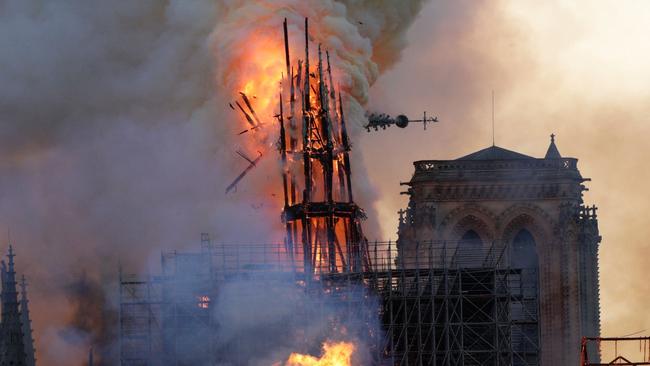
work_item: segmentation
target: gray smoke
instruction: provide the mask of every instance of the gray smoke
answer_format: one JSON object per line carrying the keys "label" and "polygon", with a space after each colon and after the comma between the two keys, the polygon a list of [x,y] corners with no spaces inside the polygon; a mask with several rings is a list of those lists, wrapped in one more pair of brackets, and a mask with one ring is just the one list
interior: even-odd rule
{"label": "gray smoke", "polygon": [[350,315],[349,305],[343,300],[328,299],[321,294],[308,292],[294,283],[284,280],[273,280],[259,278],[252,280],[242,280],[230,282],[222,288],[211,310],[218,323],[218,329],[215,335],[216,343],[213,349],[217,349],[223,364],[244,364],[264,366],[282,363],[294,352],[320,356],[322,344],[327,341],[351,341],[355,343],[356,349],[354,356],[357,365],[367,364],[371,356],[371,345],[379,340],[371,338],[381,336],[377,314],[378,304],[367,298],[363,309],[355,300],[363,299],[363,294],[359,289],[351,288],[346,290],[347,300],[354,304],[356,318]]}
{"label": "gray smoke", "polygon": [[[211,232],[216,241],[258,241],[282,236],[275,232],[280,214],[274,207],[281,189],[259,196],[255,185],[278,186],[277,166],[270,158],[240,186],[237,194],[225,197],[222,190],[243,167],[241,160],[232,153],[238,143],[232,139],[236,116],[224,107],[231,90],[218,80],[220,64],[232,50],[214,46],[230,19],[243,15],[236,10],[254,5],[267,22],[256,25],[278,28],[284,15],[296,21],[310,15],[316,31],[329,29],[340,36],[319,40],[335,51],[342,68],[342,84],[353,98],[350,115],[359,115],[370,85],[399,58],[406,30],[419,10],[423,1],[350,1],[270,2],[186,0],[121,2],[89,1],[0,0],[0,125],[0,232],[10,228],[16,245],[19,269],[31,278],[32,311],[40,364],[80,364],[95,336],[92,330],[79,332],[72,343],[63,334],[80,321],[83,329],[106,311],[77,312],[97,297],[95,291],[65,292],[80,281],[78,274],[86,272],[83,283],[101,283],[107,299],[115,298],[113,288],[119,262],[128,271],[137,271],[155,258],[158,250],[194,246],[201,232]],[[354,170],[357,187],[370,187],[359,158]],[[372,190],[368,188],[360,204],[371,210],[373,202]],[[356,43],[347,44],[348,33]],[[110,328],[99,333],[112,334]]]}

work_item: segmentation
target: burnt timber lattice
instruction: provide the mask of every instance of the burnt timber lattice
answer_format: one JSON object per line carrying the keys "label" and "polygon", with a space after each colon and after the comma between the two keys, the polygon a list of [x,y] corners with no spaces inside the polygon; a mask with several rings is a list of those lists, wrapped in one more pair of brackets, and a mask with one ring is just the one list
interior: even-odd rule
{"label": "burnt timber lattice", "polygon": [[[337,271],[357,271],[370,265],[366,240],[363,234],[360,221],[365,217],[364,212],[354,203],[351,182],[350,144],[343,109],[341,94],[337,94],[333,84],[329,52],[325,52],[325,63],[320,45],[318,46],[317,65],[316,69],[310,67],[308,19],[305,19],[305,49],[304,60],[299,60],[295,76],[291,61],[286,18],[284,24],[284,39],[286,63],[286,77],[283,81],[283,89],[280,93],[278,119],[280,128],[279,145],[283,169],[282,176],[284,198],[283,221],[286,227],[286,242],[288,250],[295,253],[300,250],[303,256],[302,264],[307,272],[333,273]],[[285,106],[283,102],[288,99],[289,116],[285,116]],[[288,98],[282,96],[288,93]]]}

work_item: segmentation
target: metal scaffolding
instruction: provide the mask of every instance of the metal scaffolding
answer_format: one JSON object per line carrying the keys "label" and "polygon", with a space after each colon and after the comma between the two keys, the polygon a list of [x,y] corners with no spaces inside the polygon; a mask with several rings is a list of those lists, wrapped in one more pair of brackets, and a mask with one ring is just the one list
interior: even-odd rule
{"label": "metal scaffolding", "polygon": [[[646,336],[632,337],[582,337],[580,356],[580,366],[597,366],[616,365],[625,366],[650,365],[650,337]],[[602,348],[608,346],[613,353],[612,360],[608,362],[603,362],[599,361]],[[630,354],[622,355],[621,356],[619,346],[621,349],[626,348],[623,352],[633,350]],[[638,352],[636,352],[636,345],[638,342]]]}
{"label": "metal scaffolding", "polygon": [[[216,338],[223,321],[211,310],[224,285],[234,281],[249,281],[269,289],[278,283],[289,283],[307,292],[312,306],[314,302],[321,305],[336,304],[339,310],[335,319],[326,320],[354,329],[365,329],[355,337],[367,340],[375,365],[537,365],[539,361],[538,308],[536,281],[529,281],[525,278],[537,275],[529,270],[510,268],[508,264],[508,246],[498,242],[478,251],[461,251],[455,242],[428,242],[419,244],[416,251],[403,253],[391,242],[370,243],[371,268],[364,271],[320,274],[304,270],[301,257],[286,249],[286,245],[219,245],[205,244],[199,253],[167,252],[161,256],[162,274],[157,276],[120,275],[120,331],[121,365],[138,365],[247,364],[246,345],[236,345],[238,337],[226,344]],[[295,312],[309,311],[296,304]],[[304,325],[297,322],[286,327],[300,327]]]}

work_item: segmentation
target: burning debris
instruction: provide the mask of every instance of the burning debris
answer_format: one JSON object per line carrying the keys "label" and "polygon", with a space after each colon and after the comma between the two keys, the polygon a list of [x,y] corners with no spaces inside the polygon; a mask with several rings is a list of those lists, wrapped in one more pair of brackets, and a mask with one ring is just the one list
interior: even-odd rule
{"label": "burning debris", "polygon": [[[326,66],[320,44],[316,68],[310,67],[309,40],[309,22],[305,18],[305,49],[304,60],[299,60],[295,76],[291,61],[286,18],[284,28],[285,61],[287,78],[283,79],[278,120],[280,125],[279,147],[283,166],[283,181],[284,203],[283,218],[286,228],[287,251],[294,252],[298,243],[302,247],[304,272],[330,273],[356,271],[369,266],[369,256],[367,250],[367,241],[362,233],[360,221],[365,217],[362,210],[354,203],[352,189],[349,139],[344,114],[341,93],[335,91],[329,54],[326,50]],[[289,117],[284,115],[285,106],[283,101],[288,99]],[[288,92],[289,98],[282,98],[282,92]]]}
{"label": "burning debris", "polygon": [[323,346],[323,355],[319,358],[309,355],[296,353],[292,353],[284,366],[352,366],[351,360],[356,347],[352,342],[326,342]]}
{"label": "burning debris", "polygon": [[[341,93],[335,90],[329,51],[323,52],[319,43],[315,68],[311,66],[309,48],[310,44],[309,23],[305,18],[305,48],[304,59],[299,59],[295,69],[291,61],[287,20],[283,24],[284,38],[284,55],[286,71],[282,73],[278,103],[279,113],[275,114],[279,127],[278,147],[281,157],[284,200],[283,219],[286,230],[287,251],[293,252],[299,244],[304,254],[303,265],[307,272],[332,273],[354,270],[369,266],[367,243],[362,231],[360,222],[365,216],[362,210],[354,203],[352,190],[349,136],[347,130]],[[261,131],[264,126],[246,92],[240,92],[241,103],[237,100],[235,104],[249,126],[238,134]],[[226,188],[226,193],[232,191],[248,172],[255,167],[263,152],[254,160],[237,150],[240,156],[249,162],[249,166]]]}
{"label": "burning debris", "polygon": [[255,167],[262,157],[263,155],[261,151],[257,151],[259,155],[255,158],[251,159],[241,151],[237,151],[237,154],[247,161],[249,164],[242,173],[236,177],[232,183],[227,186],[225,193],[227,194],[233,190],[236,190],[237,184]]}
{"label": "burning debris", "polygon": [[[254,130],[261,127],[263,124],[258,117],[248,97],[244,92],[240,92],[240,95],[248,110],[245,110],[239,102],[240,101],[235,101],[235,103],[242,114],[245,118],[247,122],[251,125],[251,127],[242,131],[237,134],[241,135]],[[230,107],[234,109],[232,105],[233,104],[229,104]]]}
{"label": "burning debris", "polygon": [[[82,363],[88,344],[68,342],[62,337],[67,325],[68,306],[62,269],[85,263],[91,279],[122,257],[133,268],[146,261],[148,255],[205,225],[214,224],[223,236],[233,237],[240,231],[225,218],[235,218],[234,210],[205,187],[205,181],[219,181],[219,195],[249,163],[240,160],[241,167],[221,181],[230,164],[221,158],[215,174],[204,174],[189,187],[186,182],[190,172],[207,172],[212,151],[199,144],[186,149],[195,136],[211,136],[222,131],[213,118],[211,71],[235,64],[236,49],[258,48],[257,39],[239,42],[252,34],[265,32],[263,24],[279,12],[297,16],[321,14],[338,20],[326,40],[340,39],[356,58],[343,60],[348,64],[372,70],[376,62],[386,65],[397,58],[403,45],[383,37],[387,28],[397,41],[420,8],[402,1],[385,5],[295,0],[291,1],[256,2],[250,1],[152,2],[136,6],[102,3],[110,8],[79,4],[73,10],[60,8],[41,14],[39,6],[16,6],[5,14],[25,22],[4,22],[29,41],[15,44],[17,51],[37,52],[36,60],[51,60],[53,55],[62,62],[17,62],[25,52],[11,52],[4,58],[18,69],[10,79],[14,90],[23,90],[34,82],[50,85],[24,94],[11,93],[10,120],[15,121],[5,135],[4,154],[11,179],[3,179],[6,195],[5,218],[22,223],[33,244],[31,262],[48,281],[48,291],[38,292],[44,302],[53,304],[36,326],[37,331],[52,330],[55,341],[66,343],[62,346],[40,337],[41,362],[52,364]],[[230,88],[233,83],[220,83],[216,85],[246,93],[261,121],[275,127],[273,119],[265,119],[263,95],[253,92],[258,86]],[[341,26],[348,16],[361,19],[368,28],[383,31],[363,33]],[[239,148],[254,161],[260,151],[268,157],[270,144],[260,148],[245,144]],[[378,46],[387,59],[370,59],[371,52],[366,40]],[[60,184],[42,185],[39,176],[53,173],[60,179]],[[261,129],[248,125],[243,137],[262,136]],[[221,210],[200,209],[202,203],[216,201]],[[220,134],[214,145],[223,146],[232,133]],[[84,78],[78,69],[94,69],[94,78]],[[270,231],[267,226],[256,225],[256,238]],[[34,218],[36,208],[43,216],[37,225],[23,218]],[[247,214],[247,203],[237,206],[237,216]],[[95,363],[101,363],[103,347],[97,345]],[[229,32],[222,27],[236,22],[239,32]],[[247,174],[261,173],[260,165],[272,159],[260,159],[258,166]],[[70,103],[61,103],[61,97],[70,94],[72,88],[79,98],[63,98]],[[81,42],[64,42],[72,35],[83,36]],[[52,35],[49,42],[38,36],[44,32]],[[371,85],[377,72],[367,72],[368,77]],[[255,199],[264,200],[271,192],[265,191]],[[69,27],[58,27],[62,20],[72,22]],[[259,58],[264,59],[269,53],[260,48]],[[267,72],[272,82],[281,75]],[[63,208],[66,214],[47,215]],[[353,89],[350,82],[342,81],[346,88]],[[90,51],[80,55],[79,46]],[[279,183],[272,191],[280,195]],[[240,99],[240,105],[255,118]],[[124,185],[129,189],[108,190]],[[178,188],[186,189],[179,195],[174,194]],[[38,32],[20,32],[25,30],[38,28]],[[212,62],[212,46],[217,60]],[[143,171],[153,172],[149,175],[139,175]]]}

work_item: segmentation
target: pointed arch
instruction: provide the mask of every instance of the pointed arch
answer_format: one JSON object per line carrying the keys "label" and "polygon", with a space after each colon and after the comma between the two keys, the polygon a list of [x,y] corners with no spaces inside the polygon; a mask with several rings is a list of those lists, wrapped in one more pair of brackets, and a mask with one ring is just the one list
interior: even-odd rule
{"label": "pointed arch", "polygon": [[506,243],[513,241],[514,237],[521,229],[525,229],[531,233],[537,244],[548,242],[551,238],[555,223],[548,213],[535,204],[516,204],[503,211],[498,217],[497,222],[497,226],[501,229],[499,236]]}
{"label": "pointed arch", "polygon": [[471,230],[475,231],[484,243],[490,242],[494,240],[496,231],[496,215],[488,209],[482,206],[475,204],[467,204],[458,207],[447,214],[443,219],[438,227],[439,237],[451,240],[460,240],[467,231]]}

